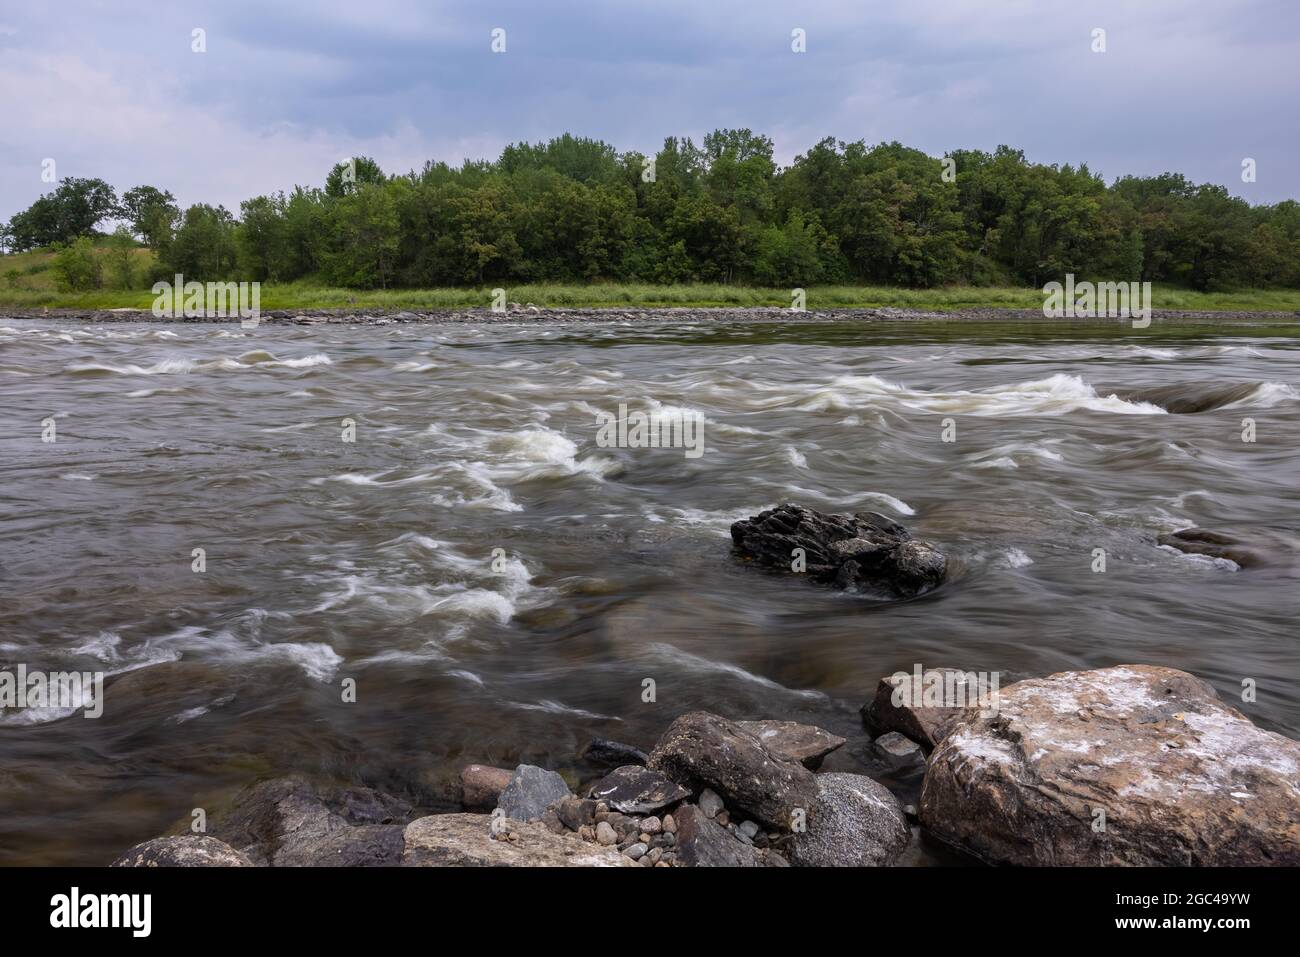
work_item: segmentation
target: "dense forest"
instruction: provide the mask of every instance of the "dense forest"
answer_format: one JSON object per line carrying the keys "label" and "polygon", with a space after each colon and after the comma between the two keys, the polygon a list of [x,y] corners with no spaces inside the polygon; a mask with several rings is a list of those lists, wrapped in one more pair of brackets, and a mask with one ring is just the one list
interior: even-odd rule
{"label": "dense forest", "polygon": [[1082,278],[1162,281],[1201,290],[1300,285],[1300,203],[1253,206],[1216,185],[1192,183],[1178,173],[1121,178],[1109,186],[1084,165],[1041,165],[1005,145],[992,153],[960,149],[941,159],[894,142],[874,146],[824,139],[783,169],[774,162],[772,140],[745,130],[721,130],[705,136],[702,144],[670,137],[654,158],[567,134],[544,144],[509,145],[496,161],[428,162],[422,170],[391,176],[365,156],[333,167],[323,185],[246,199],[237,216],[222,206],[198,204],[181,211],[170,192],[151,186],[134,187],[120,196],[102,179],[67,179],[0,228],[0,242],[13,251],[53,246],[64,251],[66,284],[83,288],[105,281],[96,268],[77,269],[77,251],[103,222],[120,221],[118,243],[141,241],[156,252],[156,277],[283,282],[301,279],[354,288],[455,286],[549,281],[722,282],[784,287],[853,283],[930,287],[951,284],[1036,286],[1070,272]]}

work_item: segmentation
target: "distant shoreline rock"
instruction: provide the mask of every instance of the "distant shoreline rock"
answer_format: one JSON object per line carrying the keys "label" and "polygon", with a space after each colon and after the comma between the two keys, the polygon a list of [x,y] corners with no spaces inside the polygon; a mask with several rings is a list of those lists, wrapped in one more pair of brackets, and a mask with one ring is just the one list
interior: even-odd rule
{"label": "distant shoreline rock", "polygon": [[[1009,321],[1059,324],[1068,321],[1043,317],[1042,310],[986,307],[943,310],[889,307],[821,309],[796,312],[784,307],[692,307],[590,307],[558,308],[514,303],[504,312],[494,312],[484,307],[454,309],[300,308],[263,310],[259,322],[271,325],[359,324],[572,323],[665,323],[756,322],[807,323],[917,320],[951,322]],[[0,307],[0,320],[107,323],[144,322],[168,324],[239,323],[239,317],[155,317],[150,310],[25,307]],[[1295,322],[1296,312],[1154,310],[1152,318],[1158,322]],[[1123,325],[1127,319],[1099,317],[1068,320],[1069,324]]]}

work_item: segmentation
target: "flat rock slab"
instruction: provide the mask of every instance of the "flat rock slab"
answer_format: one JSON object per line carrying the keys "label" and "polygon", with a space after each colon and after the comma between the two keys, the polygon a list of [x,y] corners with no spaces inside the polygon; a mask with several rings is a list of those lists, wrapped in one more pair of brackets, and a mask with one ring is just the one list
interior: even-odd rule
{"label": "flat rock slab", "polygon": [[538,823],[506,821],[505,828],[519,836],[517,841],[499,840],[491,835],[491,815],[457,813],[434,815],[415,820],[405,828],[402,865],[432,867],[449,866],[563,867],[572,866],[626,866],[618,849],[585,842],[575,834],[567,832],[557,834]]}
{"label": "flat rock slab", "polygon": [[1016,683],[1001,691],[997,716],[970,715],[951,730],[929,758],[920,805],[920,820],[934,835],[990,861],[1029,865],[1104,865],[1243,866],[1300,864],[1300,742],[1258,728],[1240,713],[1219,701],[1212,687],[1187,673],[1153,666],[1128,665],[1094,671],[1070,672]]}
{"label": "flat rock slab", "polygon": [[247,867],[254,866],[249,858],[224,842],[208,836],[196,835],[157,838],[137,845],[112,862],[112,867]]}
{"label": "flat rock slab", "polygon": [[690,712],[674,720],[651,753],[648,766],[696,793],[706,787],[715,791],[731,806],[742,810],[759,823],[776,830],[789,830],[796,811],[808,815],[817,792],[813,773],[799,763],[776,755],[755,736],[731,721],[706,712]]}
{"label": "flat rock slab", "polygon": [[818,727],[790,721],[763,720],[759,721],[738,721],[737,725],[757,737],[769,751],[781,757],[798,762],[811,769],[817,768],[825,756],[843,745],[847,740]]}
{"label": "flat rock slab", "polygon": [[874,697],[859,710],[865,725],[876,735],[897,732],[922,746],[927,752],[933,750],[956,724],[966,716],[968,708],[964,706],[945,706],[945,702],[961,700],[972,702],[979,700],[979,686],[971,684],[972,675],[959,669],[936,668],[924,670],[918,681],[915,673],[900,672],[880,679]]}
{"label": "flat rock slab", "polygon": [[588,797],[597,801],[602,801],[615,810],[627,814],[651,814],[675,804],[690,796],[689,792],[660,772],[636,765],[628,765],[616,769],[591,786]]}
{"label": "flat rock slab", "polygon": [[894,598],[909,598],[938,586],[946,575],[946,557],[932,544],[912,538],[903,526],[877,513],[829,514],[787,503],[731,525],[732,540],[739,554],[766,566],[793,572],[797,548],[806,564],[803,573],[815,581],[848,590],[887,595]]}
{"label": "flat rock slab", "polygon": [[817,775],[818,794],[816,808],[806,831],[795,833],[789,852],[791,863],[800,866],[839,867],[890,866],[900,857],[910,841],[910,829],[900,803],[886,787],[863,775],[831,772]]}
{"label": "flat rock slab", "polygon": [[497,808],[503,811],[508,818],[519,821],[538,821],[549,806],[553,803],[572,796],[568,785],[558,773],[532,765],[519,765],[515,770],[508,784],[503,790],[497,803]]}

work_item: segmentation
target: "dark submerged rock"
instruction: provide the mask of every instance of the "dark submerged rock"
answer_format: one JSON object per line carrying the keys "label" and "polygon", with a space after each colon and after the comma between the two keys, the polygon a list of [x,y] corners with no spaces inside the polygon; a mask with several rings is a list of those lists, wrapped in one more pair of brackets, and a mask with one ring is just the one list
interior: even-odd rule
{"label": "dark submerged rock", "polygon": [[612,767],[618,767],[626,765],[644,765],[648,757],[645,752],[633,746],[610,740],[597,738],[592,740],[584,749],[580,756],[584,760],[597,765]]}
{"label": "dark submerged rock", "polygon": [[932,589],[943,581],[947,568],[946,557],[931,543],[913,539],[903,526],[878,513],[828,514],[787,503],[731,525],[733,544],[742,555],[769,567],[791,570],[796,548],[804,551],[807,575],[816,581],[845,589],[884,593],[895,598],[909,598]]}
{"label": "dark submerged rock", "polygon": [[235,847],[255,864],[278,866],[385,866],[399,864],[402,852],[401,833],[411,810],[408,803],[366,788],[319,789],[302,778],[288,777],[262,782],[245,789],[237,796],[230,809],[209,824],[209,834]]}

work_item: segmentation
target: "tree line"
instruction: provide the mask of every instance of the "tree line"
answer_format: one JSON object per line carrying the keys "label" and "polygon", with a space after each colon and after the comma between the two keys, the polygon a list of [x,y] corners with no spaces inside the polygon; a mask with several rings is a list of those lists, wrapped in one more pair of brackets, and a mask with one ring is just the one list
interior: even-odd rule
{"label": "tree line", "polygon": [[1122,177],[1109,185],[1085,166],[1031,164],[1019,149],[957,150],[940,159],[896,142],[873,145],[824,139],[785,167],[776,165],[771,139],[747,130],[718,130],[695,142],[671,136],[653,157],[567,134],[543,143],[510,145],[496,161],[429,162],[420,170],[390,176],[367,156],[337,164],[320,187],[300,187],[243,201],[237,215],[219,205],[197,204],[182,210],[168,191],[141,185],[121,195],[101,179],[67,179],[0,228],[0,239],[14,251],[71,244],[106,220],[120,220],[119,239],[127,233],[155,250],[157,277],[181,273],[188,279],[284,282],[303,279],[352,288],[464,286],[534,282],[742,283],[781,287],[852,283],[931,287],[949,284],[1037,286],[1066,274],[1118,281],[1149,280],[1208,290],[1254,287],[1300,287],[1300,204],[1253,205],[1215,184],[1194,184],[1178,173]]}

